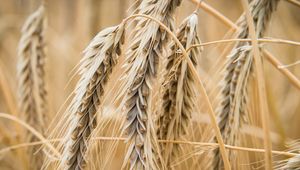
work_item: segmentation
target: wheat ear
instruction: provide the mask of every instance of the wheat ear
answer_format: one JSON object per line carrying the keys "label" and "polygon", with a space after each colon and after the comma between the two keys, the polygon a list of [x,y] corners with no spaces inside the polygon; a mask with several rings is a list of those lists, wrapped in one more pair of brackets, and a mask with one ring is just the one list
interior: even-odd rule
{"label": "wheat ear", "polygon": [[[45,129],[46,98],[47,94],[45,87],[45,81],[44,79],[45,75],[44,66],[45,62],[44,41],[45,19],[45,11],[44,6],[40,6],[27,20],[24,25],[22,29],[22,35],[19,43],[18,52],[18,75],[19,83],[18,81],[20,112],[25,116],[25,120],[33,127],[40,132],[43,133]],[[29,150],[29,154],[33,156],[31,160],[31,168],[41,169],[40,168],[42,165],[43,160],[43,156],[41,153],[34,155],[39,147],[34,147]],[[26,136],[29,142],[33,142],[39,140],[29,132]]]}
{"label": "wheat ear", "polygon": [[[164,78],[162,93],[162,107],[159,113],[157,133],[160,139],[169,140],[179,140],[183,138],[183,136],[187,134],[191,122],[190,121],[192,114],[192,109],[195,104],[195,99],[193,95],[195,89],[194,84],[193,77],[191,72],[187,66],[187,61],[182,59],[180,51],[175,42],[173,42],[171,46],[171,52],[168,57],[166,68],[167,72]],[[198,13],[194,13],[186,18],[182,23],[177,31],[177,37],[184,47],[187,48],[194,44],[200,43],[200,40],[197,35]],[[179,150],[179,146],[175,144],[172,143],[162,144],[161,145],[164,161],[169,168],[170,164],[174,157],[178,155]],[[189,56],[195,67],[197,64],[197,58],[200,57],[200,52],[199,48],[194,48],[190,51]]]}
{"label": "wheat ear", "polygon": [[81,64],[79,69],[79,73],[81,76],[76,88],[74,97],[68,111],[71,115],[71,123],[68,129],[66,139],[64,145],[63,157],[61,162],[60,167],[64,169],[83,169],[86,163],[85,156],[88,148],[89,140],[92,132],[97,125],[96,119],[96,115],[98,108],[101,103],[101,98],[104,92],[105,86],[114,67],[117,63],[118,57],[121,53],[121,45],[123,42],[124,25],[123,24],[107,28],[96,35],[85,50],[83,59],[81,60]]}
{"label": "wheat ear", "polygon": [[[245,109],[247,101],[247,84],[251,71],[253,60],[253,55],[250,51],[252,47],[250,43],[246,42],[237,43],[229,56],[225,66],[224,77],[222,84],[222,99],[217,111],[219,115],[218,120],[219,126],[225,143],[231,145],[237,145],[239,141],[237,136],[238,130],[246,118],[247,116],[246,109]],[[270,20],[272,13],[276,10],[279,0],[252,0],[250,6],[250,10],[254,21],[256,33],[258,38],[262,37]],[[241,27],[240,31],[237,37],[243,39],[249,38],[247,21],[245,15],[243,15],[239,23]],[[216,169],[223,167],[223,163],[218,150],[216,150],[216,156],[213,163],[213,167]],[[230,151],[229,157],[232,163],[235,163],[236,156]]]}
{"label": "wheat ear", "polygon": [[[128,135],[128,148],[123,167],[129,165],[129,169],[157,169],[158,167],[153,153],[157,145],[157,139],[155,135],[153,124],[151,118],[150,99],[151,85],[153,80],[157,74],[157,68],[159,60],[159,57],[167,43],[167,33],[160,28],[159,24],[145,18],[139,18],[135,29],[133,32],[133,39],[127,57],[128,62],[127,64],[128,68],[127,73],[129,75],[127,96],[126,101],[127,121],[124,127]],[[171,29],[173,29],[173,14],[176,7],[180,5],[181,0],[161,0],[159,1],[145,0],[140,2],[139,13],[151,16],[159,20]]]}
{"label": "wheat ear", "polygon": [[296,155],[298,156],[295,156],[289,159],[287,163],[281,168],[278,169],[287,170],[299,170],[300,168],[300,155]]}
{"label": "wheat ear", "polygon": [[299,150],[300,150],[299,146],[300,146],[298,141],[296,140],[297,141],[292,141],[288,143],[287,143],[288,148],[288,152],[290,153],[294,153],[298,154],[294,156],[287,159],[287,160],[277,162],[280,163],[274,167],[274,169],[279,170],[300,170],[300,157]]}

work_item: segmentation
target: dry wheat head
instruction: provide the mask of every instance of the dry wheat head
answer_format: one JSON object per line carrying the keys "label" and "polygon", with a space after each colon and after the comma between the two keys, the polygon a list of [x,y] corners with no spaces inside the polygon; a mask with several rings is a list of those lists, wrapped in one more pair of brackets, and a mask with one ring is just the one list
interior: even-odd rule
{"label": "dry wheat head", "polygon": [[[166,76],[165,74],[162,90],[162,107],[158,114],[157,134],[160,139],[169,140],[182,140],[187,133],[190,126],[192,113],[195,102],[194,94],[195,90],[193,77],[191,72],[187,66],[186,60],[182,59],[182,54],[174,41],[171,46],[171,53],[169,54],[166,66]],[[198,13],[193,13],[184,20],[177,31],[177,38],[187,50],[191,45],[200,43],[197,33],[198,17]],[[179,150],[179,145],[171,143],[161,144],[161,148],[164,161],[169,168],[171,161],[174,161],[174,157],[178,156]],[[189,56],[195,67],[198,64],[197,60],[200,56],[200,48],[194,48],[189,52]]]}
{"label": "dry wheat head", "polygon": [[[238,130],[243,122],[247,121],[247,114],[245,109],[247,102],[247,87],[249,76],[252,70],[253,56],[251,49],[251,44],[248,42],[238,42],[235,46],[231,52],[225,65],[224,75],[223,80],[221,85],[222,89],[222,99],[220,104],[217,109],[218,117],[218,122],[225,144],[233,145],[237,145],[239,143],[238,134]],[[264,35],[266,28],[270,20],[272,13],[276,10],[279,0],[252,0],[250,6],[250,10],[254,21],[257,37],[260,38]],[[248,30],[248,26],[246,20],[246,16],[244,15],[239,19],[240,31],[237,37],[242,39],[249,38]],[[216,150],[216,157],[213,163],[213,166],[218,169],[224,166],[218,150]],[[234,164],[236,157],[231,151],[229,154],[230,161]]]}
{"label": "dry wheat head", "polygon": [[[18,79],[19,100],[20,110],[26,121],[28,123],[37,130],[42,133],[44,132],[45,128],[46,100],[47,93],[45,87],[45,54],[44,29],[45,31],[45,11],[44,6],[40,6],[34,13],[29,16],[22,29],[22,35],[19,43],[18,52]],[[30,148],[29,153],[31,157],[31,168],[39,169],[42,165],[43,157],[42,152],[34,155],[37,150],[38,152],[38,147]],[[35,136],[28,132],[26,136],[28,142],[33,142],[38,140]]]}
{"label": "dry wheat head", "polygon": [[[133,32],[132,42],[130,45],[130,49],[127,55],[127,67],[128,65],[127,75],[129,76],[127,85],[128,87],[126,102],[127,120],[124,127],[128,135],[128,147],[123,166],[129,166],[130,169],[157,169],[158,167],[155,155],[154,153],[157,147],[157,138],[154,131],[153,123],[150,117],[152,116],[150,110],[150,99],[151,85],[156,76],[159,57],[162,53],[163,48],[165,48],[168,40],[166,31],[160,28],[159,24],[145,18],[137,18],[137,24]],[[180,5],[181,0],[161,0],[159,1],[145,0],[141,2],[138,10],[140,14],[149,15],[157,19],[167,26],[174,31],[173,16],[175,8]]]}
{"label": "dry wheat head", "polygon": [[70,114],[71,122],[69,127],[63,144],[64,146],[63,157],[60,166],[63,169],[83,169],[86,163],[85,156],[88,149],[89,141],[91,134],[97,125],[96,119],[96,115],[98,108],[102,101],[102,97],[105,89],[105,86],[114,67],[118,61],[118,57],[121,53],[121,47],[124,37],[124,26],[122,22],[120,25],[107,28],[97,34],[85,50],[83,59],[81,60],[81,64],[79,70],[81,77],[76,87],[74,97],[68,110],[66,111]]}

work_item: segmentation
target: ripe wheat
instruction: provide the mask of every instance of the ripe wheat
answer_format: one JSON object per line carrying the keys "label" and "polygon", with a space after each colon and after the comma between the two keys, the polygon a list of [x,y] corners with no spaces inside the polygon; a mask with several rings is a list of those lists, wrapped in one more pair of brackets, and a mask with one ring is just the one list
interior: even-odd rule
{"label": "ripe wheat", "polygon": [[[231,52],[226,63],[225,68],[222,86],[222,100],[219,107],[216,109],[219,115],[218,120],[220,129],[225,143],[231,145],[235,145],[239,144],[238,130],[245,121],[247,121],[247,112],[245,108],[247,103],[247,88],[249,77],[252,71],[253,55],[251,51],[251,44],[247,42],[238,42],[235,46]],[[267,26],[270,20],[272,13],[276,10],[279,0],[252,0],[250,6],[250,10],[254,21],[256,33],[258,38],[261,38],[264,34]],[[249,38],[248,27],[245,15],[243,15],[240,20],[239,24],[241,28],[239,33],[237,37],[243,39]],[[216,156],[213,165],[216,169],[222,168],[223,164],[218,150],[216,150]],[[229,158],[233,164],[237,158],[234,153],[230,152]]]}
{"label": "ripe wheat", "polygon": [[[19,93],[19,97],[20,111],[24,116],[26,121],[33,127],[40,132],[43,133],[45,129],[46,99],[47,93],[45,87],[45,80],[44,82],[45,74],[45,53],[44,48],[45,44],[44,40],[45,20],[45,10],[44,6],[40,6],[27,20],[24,25],[22,29],[22,35],[21,39],[19,43],[18,52],[18,56],[19,60],[18,63]],[[31,168],[40,169],[42,165],[43,159],[43,153],[34,154],[38,151],[38,147],[34,147],[29,149],[29,153],[31,160]],[[33,142],[39,140],[29,132],[26,136],[28,142]]]}
{"label": "ripe wheat", "polygon": [[118,57],[121,53],[121,46],[123,41],[124,26],[122,22],[120,25],[107,28],[97,34],[85,50],[85,55],[81,61],[81,65],[79,69],[79,73],[81,76],[76,88],[74,97],[68,111],[71,115],[71,123],[66,136],[64,146],[63,156],[60,167],[64,169],[83,169],[86,163],[85,156],[88,149],[90,136],[97,124],[96,120],[98,108],[102,101],[102,97],[104,92],[105,86],[114,67],[118,61]]}
{"label": "ripe wheat", "polygon": [[289,159],[285,166],[284,166],[281,168],[278,169],[291,170],[296,170],[300,169],[300,155],[293,157]]}
{"label": "ripe wheat", "polygon": [[[151,85],[157,74],[157,68],[159,60],[159,57],[162,53],[163,48],[165,48],[167,43],[167,33],[163,30],[161,30],[159,24],[145,18],[138,18],[136,27],[133,32],[133,37],[127,57],[128,62],[127,65],[129,68],[126,73],[130,76],[128,83],[129,88],[127,92],[127,100],[126,104],[127,116],[127,122],[124,127],[128,135],[128,149],[125,157],[124,166],[129,165],[130,169],[158,169],[156,157],[154,153],[157,147],[157,139],[154,130],[153,123],[150,117],[152,116],[150,110],[150,101]],[[138,10],[140,14],[144,14],[149,15],[159,20],[174,31],[173,18],[173,14],[176,7],[180,5],[181,0],[163,0],[157,1],[145,0],[141,2]]]}
{"label": "ripe wheat", "polygon": [[[186,60],[182,59],[181,53],[174,41],[171,46],[171,52],[168,57],[168,60],[166,64],[166,70],[167,72],[164,78],[162,94],[162,108],[159,112],[159,118],[157,128],[157,134],[160,139],[169,140],[180,140],[184,139],[184,135],[189,134],[188,131],[191,124],[191,118],[195,101],[194,95],[195,91],[193,76],[187,65]],[[197,13],[194,13],[185,19],[177,31],[177,38],[187,50],[191,45],[200,43],[197,33],[198,18]],[[179,145],[171,143],[161,144],[164,161],[169,168],[170,164],[178,154],[180,151]],[[200,56],[200,52],[199,48],[195,48],[189,52],[189,56],[195,67],[198,63],[197,61]]]}

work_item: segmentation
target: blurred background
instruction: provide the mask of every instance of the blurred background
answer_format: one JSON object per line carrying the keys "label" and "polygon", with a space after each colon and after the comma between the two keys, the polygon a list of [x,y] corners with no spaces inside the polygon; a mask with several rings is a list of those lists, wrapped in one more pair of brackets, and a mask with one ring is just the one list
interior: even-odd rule
{"label": "blurred background", "polygon": [[[74,88],[78,76],[70,81],[72,74],[72,70],[77,64],[81,58],[83,49],[87,46],[89,41],[102,29],[119,23],[132,12],[127,10],[135,0],[48,0],[47,4],[48,26],[46,31],[47,61],[46,65],[47,87],[49,94],[49,117],[52,118],[57,114]],[[17,58],[17,49],[21,28],[28,16],[37,9],[41,2],[38,0],[0,0],[0,112],[10,113],[17,112],[17,104],[16,100],[17,92],[16,66]],[[292,139],[298,139],[300,136],[299,127],[300,129],[300,90],[295,88],[285,77],[266,61],[264,61],[267,90],[272,130],[285,136]],[[284,0],[279,4],[277,12],[274,15],[270,26],[268,30],[267,37],[287,39],[300,42],[300,8]],[[226,25],[204,11],[200,10],[199,21],[199,31],[202,42],[207,42],[222,39],[229,29]],[[300,59],[300,47],[274,43],[264,45],[277,58],[284,64],[289,64],[295,62]],[[205,2],[213,7],[234,22],[237,20],[242,13],[242,7],[239,0],[205,0]],[[201,59],[201,64],[204,70],[208,70],[218,58],[222,52],[222,48],[218,48],[211,46],[206,46]],[[194,11],[197,6],[189,0],[183,0],[182,4],[176,14],[176,23],[179,24],[183,19]],[[288,69],[300,79],[300,64]],[[5,120],[0,120],[1,127],[9,132],[10,126]],[[0,132],[0,148],[7,146]]]}

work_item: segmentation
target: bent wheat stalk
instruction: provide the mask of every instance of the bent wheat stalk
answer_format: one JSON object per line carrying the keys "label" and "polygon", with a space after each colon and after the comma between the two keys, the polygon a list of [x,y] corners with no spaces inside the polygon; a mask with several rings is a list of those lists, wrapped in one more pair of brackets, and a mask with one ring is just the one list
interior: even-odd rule
{"label": "bent wheat stalk", "polygon": [[[40,6],[27,20],[24,25],[22,29],[22,36],[19,43],[18,52],[18,77],[19,81],[18,85],[19,95],[19,100],[20,110],[25,119],[29,124],[43,134],[45,127],[46,98],[47,94],[45,87],[45,75],[44,66],[45,62],[44,41],[45,19],[45,10],[44,6]],[[40,169],[42,165],[43,157],[41,153],[34,155],[38,147],[34,147],[29,150],[30,157],[32,155],[31,162],[31,168]],[[29,132],[26,136],[28,142],[33,142],[39,140]]]}
{"label": "bent wheat stalk", "polygon": [[124,26],[122,22],[120,25],[107,28],[97,34],[85,50],[83,59],[81,61],[81,65],[79,68],[79,73],[81,77],[78,83],[75,91],[75,95],[69,108],[67,111],[71,116],[71,123],[66,136],[64,143],[65,147],[63,151],[63,156],[60,167],[64,169],[83,169],[86,163],[85,155],[87,151],[90,137],[94,129],[97,125],[96,119],[96,115],[98,108],[101,103],[101,98],[104,92],[105,86],[114,67],[117,63],[118,57],[121,53],[121,46],[123,42]]}
{"label": "bent wheat stalk", "polygon": [[[190,125],[190,121],[194,105],[195,105],[195,100],[193,96],[195,88],[194,83],[193,76],[189,67],[187,67],[187,61],[182,59],[180,51],[175,42],[172,42],[171,49],[172,50],[168,57],[166,68],[167,72],[164,78],[162,93],[162,107],[159,114],[157,133],[160,139],[167,140],[175,140],[182,139],[186,133],[188,135],[188,129]],[[184,47],[187,48],[194,44],[200,43],[200,40],[197,35],[198,13],[194,13],[186,18],[180,26],[177,32],[177,37]],[[169,143],[162,143],[161,145],[164,161],[169,168],[170,164],[178,154],[179,150],[179,146],[177,144]],[[190,51],[189,56],[195,67],[197,64],[197,58],[200,57],[200,52],[199,48],[195,48]]]}
{"label": "bent wheat stalk", "polygon": [[[222,84],[222,99],[219,106],[217,110],[218,114],[218,120],[220,129],[225,143],[231,145],[237,145],[239,141],[238,136],[238,130],[239,128],[247,118],[247,114],[245,109],[247,102],[247,86],[250,72],[251,73],[253,61],[253,55],[250,51],[252,47],[249,42],[238,42],[235,46],[228,58],[225,67],[224,75]],[[257,39],[258,38],[262,37],[270,20],[272,13],[276,10],[279,0],[253,0],[250,5],[250,10],[253,17]],[[244,14],[240,21],[241,30],[238,34],[238,38],[243,39],[249,38],[248,28],[247,21]],[[213,167],[216,169],[219,169],[223,167],[223,163],[220,157],[219,152],[220,151],[216,150],[216,156],[213,163]],[[230,151],[229,157],[232,163],[235,163],[236,156]]]}
{"label": "bent wheat stalk", "polygon": [[[158,169],[157,161],[154,154],[153,154],[158,146],[151,117],[150,106],[150,99],[151,85],[153,80],[156,76],[159,57],[167,43],[167,32],[161,29],[158,23],[152,21],[145,18],[139,18],[135,29],[133,32],[133,38],[127,58],[127,63],[128,67],[127,74],[129,78],[127,86],[129,87],[127,94],[126,103],[127,121],[124,127],[128,135],[128,148],[124,162],[123,167],[127,166],[131,169]],[[163,0],[157,1],[145,0],[141,2],[138,10],[140,14],[145,14],[153,17],[157,19],[173,30],[173,14],[176,7],[180,5],[181,0]]]}

